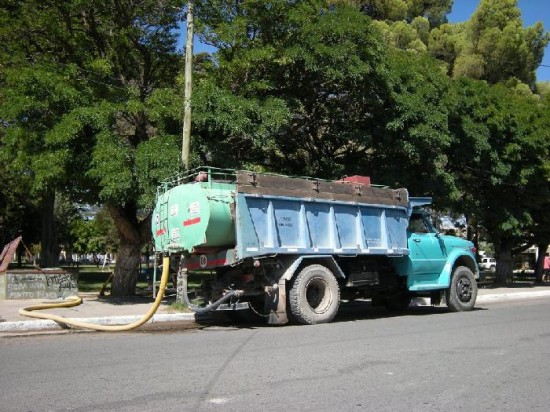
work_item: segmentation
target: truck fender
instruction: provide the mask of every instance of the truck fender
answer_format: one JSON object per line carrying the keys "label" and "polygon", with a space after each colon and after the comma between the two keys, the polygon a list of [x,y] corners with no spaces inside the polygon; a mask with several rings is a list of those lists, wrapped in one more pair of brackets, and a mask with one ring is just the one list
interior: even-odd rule
{"label": "truck fender", "polygon": [[453,271],[456,266],[465,266],[469,268],[473,272],[476,279],[479,279],[479,270],[475,261],[474,256],[468,253],[464,253],[464,250],[453,250],[448,256],[447,261],[439,277],[439,284],[445,285],[445,287],[449,287],[451,278]]}
{"label": "truck fender", "polygon": [[286,269],[282,275],[280,279],[288,281],[293,278],[296,272],[304,261],[315,261],[315,263],[319,263],[327,267],[336,277],[341,279],[345,279],[345,274],[331,255],[303,255],[299,256],[293,256],[290,260],[286,262]]}

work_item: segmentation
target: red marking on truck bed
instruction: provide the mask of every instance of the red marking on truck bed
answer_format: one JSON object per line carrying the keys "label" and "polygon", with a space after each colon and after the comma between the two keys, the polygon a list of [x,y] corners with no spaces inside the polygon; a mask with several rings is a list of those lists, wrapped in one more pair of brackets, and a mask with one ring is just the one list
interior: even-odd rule
{"label": "red marking on truck bed", "polygon": [[339,181],[337,182],[346,183],[344,182],[351,183],[355,183],[367,186],[371,186],[371,180],[369,176],[365,176],[356,175],[352,176],[348,176],[343,178]]}
{"label": "red marking on truck bed", "polygon": [[168,231],[164,228],[160,229],[155,232],[155,236],[160,236],[166,233]]}
{"label": "red marking on truck bed", "polygon": [[200,216],[195,218],[186,220],[183,223],[183,227],[188,226],[199,223],[201,220]]}

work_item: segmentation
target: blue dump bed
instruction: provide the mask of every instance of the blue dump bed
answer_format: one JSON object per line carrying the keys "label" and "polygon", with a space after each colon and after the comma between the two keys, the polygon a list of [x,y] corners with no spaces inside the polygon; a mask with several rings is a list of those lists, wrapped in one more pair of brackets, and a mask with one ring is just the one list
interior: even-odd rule
{"label": "blue dump bed", "polygon": [[406,230],[408,223],[407,209],[402,207],[378,204],[362,204],[359,200],[346,202],[312,198],[290,197],[280,197],[265,195],[256,196],[248,194],[238,193],[236,200],[236,249],[238,258],[269,254],[327,254],[356,255],[367,254],[408,255]]}
{"label": "blue dump bed", "polygon": [[[170,187],[158,194],[154,216],[153,233],[158,251],[188,252],[192,255],[209,254],[219,254],[215,261],[203,262],[200,266],[221,266],[249,257],[284,254],[377,255],[408,256],[406,228],[408,224],[409,199],[406,189],[389,189],[356,183],[281,176],[240,171],[234,172],[232,176],[224,175],[224,181],[218,180],[209,171],[200,178]],[[230,235],[217,236],[217,228],[223,228],[224,232],[229,231]]]}

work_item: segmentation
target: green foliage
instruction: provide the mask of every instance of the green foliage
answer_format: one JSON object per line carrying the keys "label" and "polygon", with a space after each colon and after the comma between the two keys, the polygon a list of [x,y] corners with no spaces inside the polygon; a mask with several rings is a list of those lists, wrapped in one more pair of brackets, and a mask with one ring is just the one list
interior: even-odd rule
{"label": "green foliage", "polygon": [[450,24],[446,23],[432,30],[429,35],[428,43],[428,50],[430,55],[449,64],[449,68],[448,72],[452,74],[453,70],[454,62],[458,55],[465,46],[464,24]]}
{"label": "green foliage", "polygon": [[289,115],[288,109],[283,100],[275,97],[249,98],[235,94],[228,90],[218,86],[213,81],[201,81],[196,89],[195,96],[193,102],[195,108],[194,115],[194,125],[197,137],[193,142],[194,151],[201,157],[195,161],[204,164],[207,154],[212,163],[224,167],[235,167],[253,163],[261,163],[265,154],[276,147],[277,132],[282,124],[287,122]]}
{"label": "green foliage", "polygon": [[117,235],[115,231],[114,222],[106,210],[100,209],[94,217],[90,219],[84,219],[80,215],[71,220],[69,234],[71,243],[66,245],[67,250],[78,253],[98,253],[113,252],[117,249],[118,243]]}
{"label": "green foliage", "polygon": [[178,161],[180,153],[181,141],[179,136],[169,135],[159,135],[143,143],[137,148],[135,156],[135,175],[137,179],[137,185],[142,193],[139,198],[138,208],[149,211],[154,203],[156,191],[159,182],[165,179],[170,175],[178,168]]}
{"label": "green foliage", "polygon": [[[4,245],[22,234],[25,243],[29,245],[37,240],[38,234],[35,227],[39,226],[39,210],[35,199],[29,196],[32,178],[29,174],[21,174],[16,171],[11,169],[6,161],[0,157],[0,202],[0,245]],[[0,153],[2,144],[0,135]]]}
{"label": "green foliage", "polygon": [[0,118],[4,119],[3,151],[14,154],[8,161],[12,168],[22,173],[30,173],[34,175],[32,190],[39,193],[49,185],[60,185],[64,183],[64,173],[50,163],[51,159],[51,152],[47,151],[46,135],[66,112],[81,102],[82,96],[67,79],[68,74],[58,70],[49,64],[28,67],[8,68],[4,70],[4,86],[0,103]]}
{"label": "green foliage", "polygon": [[462,193],[459,203],[469,215],[476,216],[478,220],[488,231],[490,238],[495,242],[505,241],[510,248],[524,242],[527,234],[531,232],[535,221],[531,212],[540,204],[540,199],[547,199],[548,181],[543,178],[543,166],[548,160],[549,148],[547,110],[531,98],[513,92],[502,86],[491,86],[481,82],[463,79],[456,84],[457,99],[452,111],[451,121],[454,140],[452,150],[454,154],[449,165],[456,177]]}
{"label": "green foliage", "polygon": [[429,42],[430,30],[435,29],[446,22],[446,14],[451,11],[452,0],[436,0],[430,1],[408,0],[372,0],[364,1],[351,0],[337,2],[355,6],[362,12],[376,20],[375,24],[382,32],[386,41],[391,45],[404,50],[425,53]]}
{"label": "green foliage", "polygon": [[365,161],[365,167],[371,168],[370,174],[378,181],[394,185],[406,186],[412,193],[434,195],[438,201],[455,198],[456,192],[452,177],[447,170],[448,152],[452,138],[448,126],[450,81],[441,70],[438,62],[425,56],[395,50],[390,55],[391,94],[384,111],[386,115],[384,131],[372,141],[371,149]]}
{"label": "green foliage", "polygon": [[217,55],[219,65],[214,76],[215,84],[199,82],[198,89],[207,92],[196,100],[195,117],[201,129],[201,140],[213,154],[220,146],[227,159],[227,144],[234,148],[234,164],[259,163],[265,158],[269,169],[300,174],[314,174],[324,176],[338,176],[353,155],[364,149],[364,141],[368,138],[375,113],[385,89],[384,52],[380,37],[368,18],[356,9],[344,6],[330,7],[323,1],[303,3],[279,0],[268,5],[258,2],[247,2],[237,5],[230,5],[225,2],[200,2],[204,38],[219,48]]}
{"label": "green foliage", "polygon": [[358,0],[349,0],[341,2],[359,7],[364,13],[377,20],[394,21],[404,21],[411,22],[417,17],[422,17],[427,19],[431,26],[438,26],[446,21],[446,14],[450,12],[453,0]]}
{"label": "green foliage", "polygon": [[550,97],[550,84],[549,80],[544,82],[538,82],[536,85],[536,92],[544,99],[548,100]]}
{"label": "green foliage", "polygon": [[[136,176],[145,168],[149,170],[156,164],[136,165],[136,152],[143,160],[148,149],[139,147],[151,138],[167,133],[155,127],[154,120],[159,100],[147,99],[157,87],[170,84],[177,72],[175,48],[178,1],[127,3],[120,7],[104,0],[84,3],[79,1],[42,3],[29,0],[15,3],[2,11],[5,25],[0,32],[0,39],[13,54],[5,64],[3,97],[0,109],[0,117],[6,120],[6,148],[18,153],[22,158],[19,165],[33,169],[37,191],[47,187],[76,187],[82,193],[92,188],[105,202],[122,203],[129,198],[136,198],[141,205],[151,200],[152,181],[143,186],[144,178]],[[177,167],[177,150],[158,153],[172,159],[168,166],[163,159],[162,172],[150,174],[155,177]],[[40,12],[31,13],[34,8]]]}

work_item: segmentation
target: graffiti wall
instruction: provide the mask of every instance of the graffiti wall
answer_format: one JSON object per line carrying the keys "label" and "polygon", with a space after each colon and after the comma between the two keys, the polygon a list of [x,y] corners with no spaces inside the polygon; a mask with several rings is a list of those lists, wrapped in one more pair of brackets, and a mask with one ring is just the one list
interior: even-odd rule
{"label": "graffiti wall", "polygon": [[5,299],[51,299],[64,298],[78,293],[78,275],[60,270],[15,270],[13,271],[7,271],[5,275]]}

